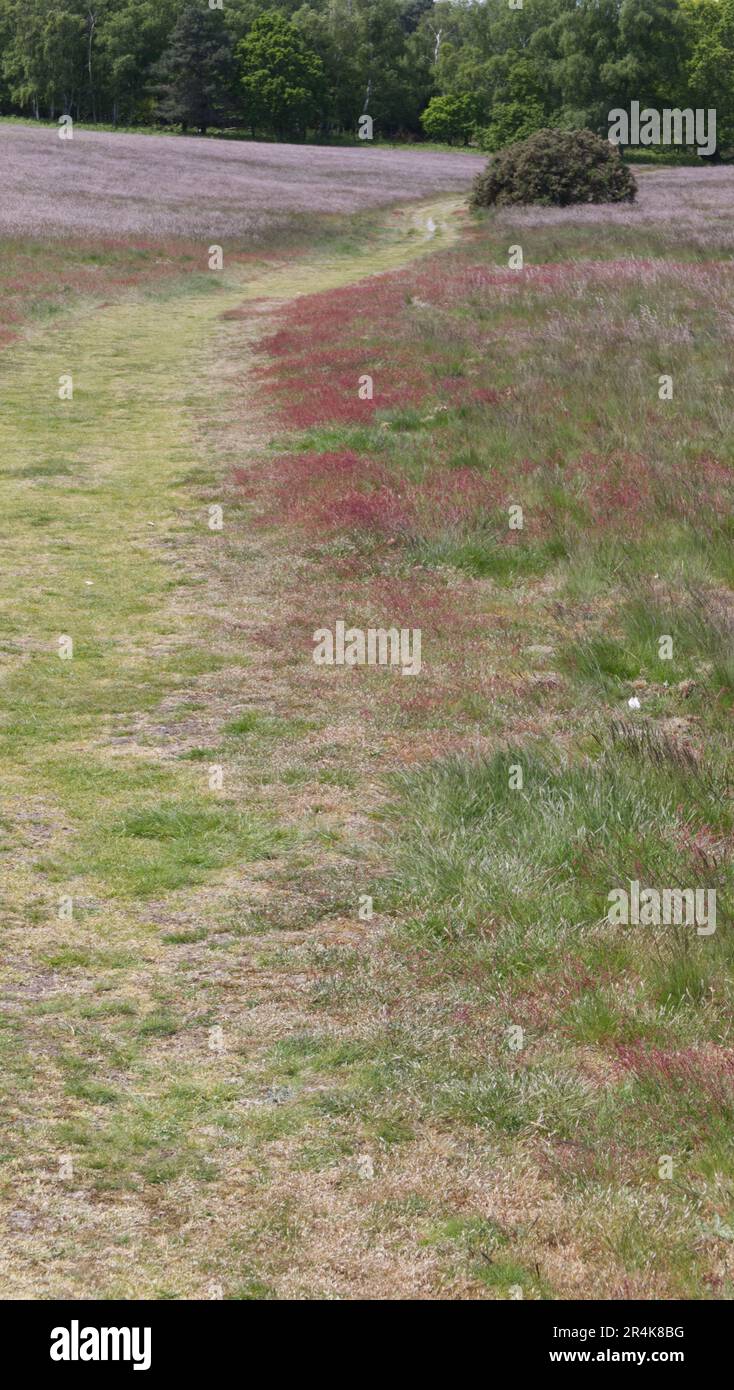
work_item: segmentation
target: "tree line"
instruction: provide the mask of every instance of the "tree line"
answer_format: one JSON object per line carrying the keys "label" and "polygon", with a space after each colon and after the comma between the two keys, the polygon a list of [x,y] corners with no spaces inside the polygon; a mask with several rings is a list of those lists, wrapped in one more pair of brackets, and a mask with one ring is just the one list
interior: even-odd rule
{"label": "tree line", "polygon": [[201,132],[230,128],[283,139],[351,137],[371,132],[374,138],[427,138],[497,149],[544,126],[585,127],[606,135],[609,110],[637,101],[647,107],[716,108],[719,148],[734,144],[734,0],[413,0],[285,0],[267,4],[262,0],[0,0],[0,113],[55,119],[64,113],[78,120],[127,125],[170,125]]}

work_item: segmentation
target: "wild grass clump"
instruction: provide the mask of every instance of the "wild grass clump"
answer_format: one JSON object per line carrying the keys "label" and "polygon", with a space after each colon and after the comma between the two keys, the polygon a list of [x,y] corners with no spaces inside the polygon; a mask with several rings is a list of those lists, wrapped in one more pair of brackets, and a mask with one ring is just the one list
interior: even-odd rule
{"label": "wild grass clump", "polygon": [[[634,880],[652,887],[702,885],[702,862],[692,843],[702,832],[727,839],[732,836],[731,767],[701,772],[679,756],[673,743],[617,740],[609,742],[598,757],[566,762],[530,748],[514,748],[480,760],[457,755],[400,776],[394,814],[398,838],[398,856],[392,880],[393,898],[429,939],[451,941],[471,937],[491,943],[492,970],[511,974],[551,965],[565,946],[593,942],[607,915],[609,892]],[[715,954],[730,958],[727,931],[734,879],[729,861],[708,864],[705,885],[718,891],[718,922]],[[653,931],[629,926],[626,944],[641,957],[649,955]],[[679,943],[672,929],[655,946],[668,955],[676,954]],[[702,947],[693,934],[685,949],[693,954]]]}
{"label": "wild grass clump", "polygon": [[210,872],[233,862],[269,859],[284,842],[283,832],[262,816],[248,810],[240,811],[229,805],[193,798],[189,800],[159,801],[144,807],[134,806],[91,827],[76,859],[70,856],[65,865],[66,873],[83,870],[105,882],[108,894],[125,898],[146,897],[203,882]]}

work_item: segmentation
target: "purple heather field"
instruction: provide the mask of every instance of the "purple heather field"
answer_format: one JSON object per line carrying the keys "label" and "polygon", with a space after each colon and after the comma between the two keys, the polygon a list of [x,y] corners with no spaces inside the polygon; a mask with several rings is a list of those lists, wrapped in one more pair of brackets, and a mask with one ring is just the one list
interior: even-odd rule
{"label": "purple heather field", "polygon": [[0,234],[159,236],[255,236],[300,214],[351,213],[377,206],[464,190],[483,165],[483,157],[468,152],[445,153],[409,148],[397,151],[377,148],[345,148],[247,142],[186,137],[113,134],[77,129],[72,140],[61,140],[55,127],[0,126],[0,144],[4,194],[0,208]]}
{"label": "purple heather field", "polygon": [[[484,156],[466,151],[440,152],[420,149],[344,148],[98,132],[76,129],[73,140],[61,141],[54,126],[0,125],[0,145],[4,195],[0,207],[0,235],[159,237],[231,236],[261,241],[270,230],[324,212],[348,214],[373,207],[467,190],[473,177],[484,165]],[[656,225],[662,231],[683,234],[696,245],[734,245],[734,174],[730,167],[704,166],[636,170],[640,189],[634,205],[512,209],[512,225],[541,226],[571,221],[590,225]]]}

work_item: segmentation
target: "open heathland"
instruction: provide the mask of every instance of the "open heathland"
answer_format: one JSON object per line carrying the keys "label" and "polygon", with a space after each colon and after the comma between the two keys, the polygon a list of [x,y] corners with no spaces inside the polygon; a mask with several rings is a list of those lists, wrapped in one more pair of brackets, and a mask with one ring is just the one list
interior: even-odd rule
{"label": "open heathland", "polygon": [[444,153],[419,149],[342,148],[108,133],[79,129],[71,140],[59,139],[59,127],[0,124],[0,161],[3,171],[3,197],[0,206],[0,235],[64,236],[75,234],[121,237],[179,236],[217,240],[226,237],[257,246],[275,230],[324,214],[350,214],[374,207],[428,197],[463,188],[486,162],[477,153]]}
{"label": "open heathland", "polygon": [[[468,213],[466,200],[476,159],[442,162],[446,184],[404,185],[402,209],[354,205],[353,220],[329,224],[328,188],[312,210],[327,221],[248,249],[244,223],[221,273],[207,271],[195,222],[178,242],[149,189],[143,230],[94,223],[103,269],[90,270],[90,226],[80,226],[65,299],[54,290],[62,241],[8,242],[41,277],[32,298],[5,282],[17,319],[2,355],[1,500],[6,522],[0,741],[4,907],[3,1287],[9,1296],[112,1298],[730,1298],[734,1289],[734,1049],[731,1044],[734,641],[731,170],[641,170],[635,205]],[[315,665],[313,634],[346,626],[421,629],[421,668]],[[716,926],[610,921],[608,896],[631,885],[716,893]],[[333,179],[344,191],[363,152],[327,150]],[[131,271],[136,237],[146,235],[149,254]],[[73,400],[58,399],[59,378],[72,373]]]}

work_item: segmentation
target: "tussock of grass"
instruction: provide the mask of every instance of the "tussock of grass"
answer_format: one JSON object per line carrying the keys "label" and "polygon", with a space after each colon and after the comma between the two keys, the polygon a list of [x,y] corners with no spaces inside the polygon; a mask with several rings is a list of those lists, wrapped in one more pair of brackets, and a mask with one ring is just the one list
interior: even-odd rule
{"label": "tussock of grass", "polygon": [[503,544],[506,527],[506,517],[492,529],[472,536],[452,536],[446,533],[437,540],[420,540],[410,548],[409,557],[413,562],[429,568],[450,567],[478,578],[491,577],[502,585],[523,577],[541,575],[566,553],[562,539],[552,540],[536,545],[513,545]]}
{"label": "tussock of grass", "polygon": [[[606,914],[608,892],[635,874],[651,884],[678,884],[686,873],[679,837],[682,829],[706,825],[725,835],[732,830],[732,809],[726,798],[727,774],[722,768],[701,779],[682,767],[671,749],[662,765],[645,755],[642,745],[633,751],[615,744],[596,760],[563,765],[531,749],[514,749],[477,762],[459,756],[400,777],[395,823],[399,831],[400,857],[393,890],[428,918],[430,931],[452,936],[492,934],[499,960],[506,949],[516,950],[518,933],[529,933],[528,950],[548,950],[549,942],[600,922]],[[732,884],[731,873],[721,864],[710,886],[718,886],[724,913]],[[523,789],[512,788],[512,768],[522,768]],[[698,870],[692,862],[689,867],[697,882]]]}
{"label": "tussock of grass", "polygon": [[282,718],[255,710],[248,710],[226,724],[224,732],[232,736],[253,735],[266,739],[284,739],[303,732],[314,726],[308,721]]}
{"label": "tussock of grass", "polygon": [[201,800],[161,802],[146,808],[134,807],[101,823],[88,833],[74,855],[54,867],[55,878],[85,872],[102,881],[110,895],[126,897],[146,897],[203,882],[208,873],[236,860],[254,862],[270,858],[284,843],[284,833],[260,814],[238,811],[232,806]]}

